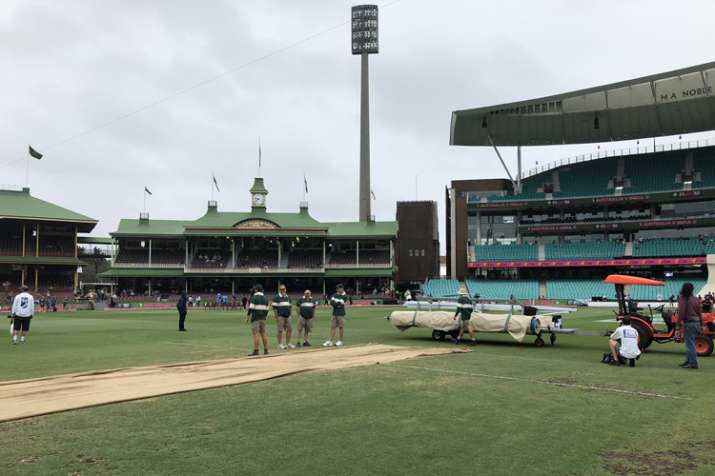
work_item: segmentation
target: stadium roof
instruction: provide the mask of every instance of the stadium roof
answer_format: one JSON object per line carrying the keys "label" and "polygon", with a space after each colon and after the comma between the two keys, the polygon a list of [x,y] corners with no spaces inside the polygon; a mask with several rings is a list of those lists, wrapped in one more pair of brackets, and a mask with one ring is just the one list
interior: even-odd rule
{"label": "stadium roof", "polygon": [[34,197],[30,193],[30,188],[24,188],[21,190],[0,190],[0,219],[9,219],[32,220],[75,223],[79,225],[79,232],[89,232],[96,226],[97,220]]}
{"label": "stadium roof", "polygon": [[322,223],[316,220],[305,211],[294,213],[272,213],[257,208],[250,212],[220,212],[211,210],[196,221],[139,219],[122,219],[116,231],[110,234],[114,236],[160,237],[233,235],[259,236],[304,235],[314,235],[347,238],[395,236],[397,230],[397,222],[340,222]]}
{"label": "stadium roof", "polygon": [[451,120],[450,144],[468,146],[500,146],[574,144],[627,140],[706,131],[715,129],[715,62],[705,64],[592,88],[551,96],[487,107],[454,111]]}

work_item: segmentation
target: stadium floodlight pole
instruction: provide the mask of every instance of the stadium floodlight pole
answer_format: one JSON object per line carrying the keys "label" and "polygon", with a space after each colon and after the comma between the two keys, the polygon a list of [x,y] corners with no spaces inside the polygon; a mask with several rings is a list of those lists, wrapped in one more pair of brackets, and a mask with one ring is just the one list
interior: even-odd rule
{"label": "stadium floodlight pole", "polygon": [[371,216],[370,153],[369,120],[369,66],[368,55],[378,53],[378,5],[358,5],[351,8],[352,36],[351,46],[352,54],[361,56],[361,94],[360,147],[359,209],[359,221],[368,221]]}

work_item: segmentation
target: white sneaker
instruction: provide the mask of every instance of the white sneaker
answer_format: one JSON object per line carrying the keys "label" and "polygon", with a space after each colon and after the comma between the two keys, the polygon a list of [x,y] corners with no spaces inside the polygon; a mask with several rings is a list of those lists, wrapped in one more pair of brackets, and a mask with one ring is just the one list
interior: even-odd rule
{"label": "white sneaker", "polygon": [[280,344],[279,347],[282,350],[286,350],[286,346],[284,344]]}
{"label": "white sneaker", "polygon": [[323,347],[329,347],[333,346],[333,342],[329,340],[328,340],[323,343]]}
{"label": "white sneaker", "polygon": [[288,348],[291,349],[295,349],[296,346],[294,344],[290,343],[289,345],[288,343]]}
{"label": "white sneaker", "polygon": [[337,341],[335,344],[335,346],[342,346],[343,344],[343,342],[341,341]]}
{"label": "white sneaker", "polygon": [[25,338],[26,337],[22,336],[21,335],[20,342],[25,342]]}

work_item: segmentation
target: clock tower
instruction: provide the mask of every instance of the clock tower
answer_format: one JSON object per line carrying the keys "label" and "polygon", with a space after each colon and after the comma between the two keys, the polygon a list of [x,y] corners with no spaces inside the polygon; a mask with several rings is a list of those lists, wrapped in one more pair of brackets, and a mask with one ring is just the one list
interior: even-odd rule
{"label": "clock tower", "polygon": [[264,184],[262,177],[255,177],[254,182],[250,190],[251,198],[251,203],[252,209],[256,210],[257,209],[265,211],[266,207],[266,199],[268,192]]}

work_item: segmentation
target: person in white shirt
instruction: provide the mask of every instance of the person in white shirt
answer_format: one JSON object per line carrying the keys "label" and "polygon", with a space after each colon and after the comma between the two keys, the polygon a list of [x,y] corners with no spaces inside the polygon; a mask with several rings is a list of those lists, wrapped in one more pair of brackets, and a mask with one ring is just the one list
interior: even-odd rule
{"label": "person in white shirt", "polygon": [[34,313],[34,297],[28,291],[28,287],[23,285],[20,290],[21,292],[15,296],[11,310],[13,321],[13,326],[12,345],[17,344],[18,338],[18,333],[20,336],[20,342],[25,342],[27,334],[29,333],[30,323]]}
{"label": "person in white shirt", "polygon": [[619,365],[630,361],[634,366],[634,361],[640,356],[641,352],[639,345],[639,333],[630,324],[630,316],[624,316],[622,320],[622,325],[611,334],[609,341],[609,346],[613,360],[610,362],[615,365]]}

